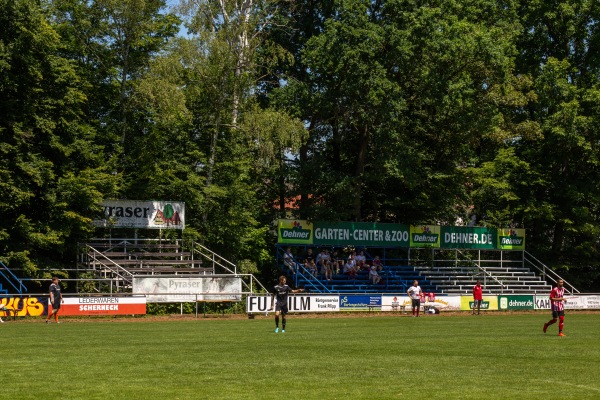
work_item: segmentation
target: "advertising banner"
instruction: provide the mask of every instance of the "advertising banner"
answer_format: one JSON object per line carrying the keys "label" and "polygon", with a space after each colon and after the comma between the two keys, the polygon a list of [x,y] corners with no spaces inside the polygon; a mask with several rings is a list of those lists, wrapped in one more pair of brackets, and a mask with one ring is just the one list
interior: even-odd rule
{"label": "advertising banner", "polygon": [[464,227],[442,226],[441,229],[440,247],[445,248],[485,249],[496,249],[497,232],[496,229],[481,227]]}
{"label": "advertising banner", "polygon": [[510,295],[506,296],[498,296],[499,310],[531,310],[535,309],[534,299],[534,295]]}
{"label": "advertising banner", "polygon": [[278,220],[278,243],[315,245],[320,246],[344,246],[351,245],[359,247],[375,246],[384,247],[409,247],[409,225],[382,223],[356,222],[339,222],[335,223],[325,222],[318,222],[310,223],[304,220]]}
{"label": "advertising banner", "polygon": [[442,296],[444,297],[437,296],[435,300],[436,306],[437,307],[439,306],[441,310],[450,311],[456,311],[461,309],[461,302],[462,296]]}
{"label": "advertising banner", "polygon": [[600,296],[598,295],[589,295],[585,296],[580,296],[578,297],[583,297],[586,305],[586,308],[591,309],[600,309]]}
{"label": "advertising banner", "polygon": [[285,244],[324,246],[386,247],[441,248],[488,249],[525,250],[525,229],[500,229],[481,227],[447,226],[428,225],[410,226],[402,224],[363,222],[316,222],[310,223],[305,220],[291,220],[279,219],[277,229],[278,243]]}
{"label": "advertising banner", "polygon": [[[564,305],[566,310],[587,309],[600,309],[600,296],[596,295],[564,295],[567,301]],[[551,306],[549,298],[549,295],[536,295],[535,298],[535,309],[539,309],[550,310]]]}
{"label": "advertising banner", "polygon": [[[335,312],[339,311],[339,295],[290,295],[288,298],[288,308],[290,312]],[[274,310],[270,310],[271,304],[271,298],[270,294],[265,296],[248,296],[247,301],[247,313],[263,313],[274,312]]]}
{"label": "advertising banner", "polygon": [[[60,316],[80,316],[103,315],[142,315],[146,314],[146,299],[144,296],[124,297],[102,296],[96,297],[65,297],[60,309]],[[52,306],[48,303],[48,309],[51,314]]]}
{"label": "advertising banner", "polygon": [[381,311],[403,311],[410,310],[411,304],[411,299],[406,295],[392,295],[394,296],[387,295],[383,295],[381,303]]}
{"label": "advertising banner", "polygon": [[185,226],[185,202],[159,201],[114,200],[106,200],[102,202],[103,209],[103,213],[100,219],[94,221],[94,225],[99,227],[120,228],[170,229],[179,229],[183,230]]}
{"label": "advertising banner", "polygon": [[440,226],[430,225],[424,225],[414,226],[410,225],[410,247],[432,247],[436,248],[440,247]]}
{"label": "advertising banner", "polygon": [[18,297],[4,297],[0,298],[0,302],[4,307],[0,311],[0,317],[11,317],[15,316],[15,309],[16,311],[16,316],[23,317],[29,316],[36,317],[47,314],[47,305],[48,297]]}
{"label": "advertising banner", "polygon": [[304,244],[308,245],[313,244],[313,225],[307,221],[303,220],[289,220],[279,219],[277,229],[278,237],[278,243],[293,244]]}
{"label": "advertising banner", "polygon": [[[498,296],[483,296],[483,300],[481,306],[481,310],[498,310]],[[472,296],[462,296],[461,299],[461,310],[473,310],[474,301]]]}
{"label": "advertising banner", "polygon": [[171,276],[133,276],[133,293],[147,295],[147,302],[167,303],[182,302],[205,301],[241,301],[242,282],[240,277],[230,276],[218,276],[210,275],[199,277],[184,277],[177,275]]}
{"label": "advertising banner", "polygon": [[525,229],[497,229],[498,239],[498,249],[505,250],[525,250]]}
{"label": "advertising banner", "polygon": [[377,309],[381,309],[382,303],[382,295],[344,295],[340,297],[339,302],[340,306],[340,310],[363,310],[376,308]]}
{"label": "advertising banner", "polygon": [[535,309],[543,309],[550,310],[551,306],[550,305],[549,295],[535,295],[534,298],[535,305]]}

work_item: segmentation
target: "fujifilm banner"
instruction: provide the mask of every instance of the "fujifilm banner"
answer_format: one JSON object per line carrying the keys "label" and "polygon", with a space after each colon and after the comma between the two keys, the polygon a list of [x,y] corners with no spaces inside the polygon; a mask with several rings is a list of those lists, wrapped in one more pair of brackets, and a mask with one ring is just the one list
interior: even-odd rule
{"label": "fujifilm banner", "polygon": [[242,283],[241,278],[233,276],[229,277],[208,275],[205,277],[181,277],[179,274],[174,276],[133,276],[133,293],[140,295],[146,295],[148,303],[169,303],[203,301],[241,301]]}
{"label": "fujifilm banner", "polygon": [[[339,311],[339,296],[335,295],[290,295],[288,298],[288,308],[290,312],[335,312]],[[275,310],[270,310],[271,304],[271,296],[247,296],[247,313],[263,313],[274,312]]]}
{"label": "fujifilm banner", "polygon": [[185,202],[159,201],[114,200],[106,200],[100,204],[103,208],[103,213],[100,219],[94,221],[94,225],[98,227],[117,228],[134,228],[157,229],[179,229],[183,230],[185,226]]}

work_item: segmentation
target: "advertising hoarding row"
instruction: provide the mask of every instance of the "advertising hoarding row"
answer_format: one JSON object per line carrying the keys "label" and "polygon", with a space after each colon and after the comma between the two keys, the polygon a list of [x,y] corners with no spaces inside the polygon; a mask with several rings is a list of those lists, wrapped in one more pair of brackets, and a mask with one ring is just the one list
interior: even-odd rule
{"label": "advertising hoarding row", "polygon": [[461,248],[470,249],[484,249],[525,250],[525,229],[502,229],[479,227],[422,225],[415,226],[401,224],[358,222],[318,222],[310,223],[305,220],[288,220],[280,219],[277,225],[278,243],[283,244],[326,246],[346,246],[351,245],[369,247]]}
{"label": "advertising hoarding row", "polygon": [[[146,314],[146,296],[130,296],[126,297],[104,296],[68,297],[66,295],[59,311],[61,316],[80,316],[103,315],[131,315]],[[7,296],[0,299],[0,304],[4,305],[4,308],[0,309],[0,317],[38,317],[52,312],[52,307],[48,296],[34,297]]]}
{"label": "advertising hoarding row", "polygon": [[[411,309],[411,299],[406,295],[310,295],[290,295],[288,299],[288,307],[290,312],[306,313],[315,312],[364,311],[370,310],[383,311],[406,311]],[[481,310],[550,310],[549,295],[501,295],[499,296],[484,296]],[[473,296],[436,296],[420,303],[424,309],[435,309],[439,311],[465,311],[473,309]],[[570,310],[583,309],[595,310],[600,309],[600,295],[581,295],[569,297],[564,309]],[[247,313],[270,313],[271,296],[260,296],[247,296]]]}

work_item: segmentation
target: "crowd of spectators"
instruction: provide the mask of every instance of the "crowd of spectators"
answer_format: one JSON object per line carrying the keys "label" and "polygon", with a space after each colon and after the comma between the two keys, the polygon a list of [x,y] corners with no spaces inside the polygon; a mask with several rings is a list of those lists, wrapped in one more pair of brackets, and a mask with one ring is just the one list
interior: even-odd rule
{"label": "crowd of spectators", "polygon": [[381,274],[384,269],[383,263],[377,255],[370,259],[363,249],[357,251],[354,249],[331,249],[325,248],[315,253],[312,248],[307,248],[302,254],[294,255],[291,247],[287,247],[284,254],[284,264],[288,274],[292,275],[296,274],[301,267],[304,267],[302,272],[310,274],[310,279],[332,281],[335,276],[343,275],[349,279],[356,279],[358,274],[362,271],[366,272],[369,280],[372,284],[379,284],[382,280]]}

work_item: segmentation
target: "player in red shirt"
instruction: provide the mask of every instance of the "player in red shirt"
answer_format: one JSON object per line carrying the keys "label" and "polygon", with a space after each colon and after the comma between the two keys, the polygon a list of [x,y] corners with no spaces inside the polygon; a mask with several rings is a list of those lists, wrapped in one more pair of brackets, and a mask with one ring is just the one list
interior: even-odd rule
{"label": "player in red shirt", "polygon": [[564,304],[567,301],[564,297],[564,282],[561,278],[557,282],[557,286],[552,290],[550,294],[550,298],[552,314],[553,318],[543,325],[543,332],[546,333],[548,327],[556,322],[558,318],[559,321],[559,331],[558,336],[565,336],[563,332],[564,322]]}
{"label": "player in red shirt", "polygon": [[483,297],[483,292],[480,280],[476,280],[476,284],[473,288],[473,296],[474,300],[473,305],[473,310],[472,314],[475,315],[475,310],[477,307],[477,313],[479,316],[480,312],[480,308],[482,303]]}

